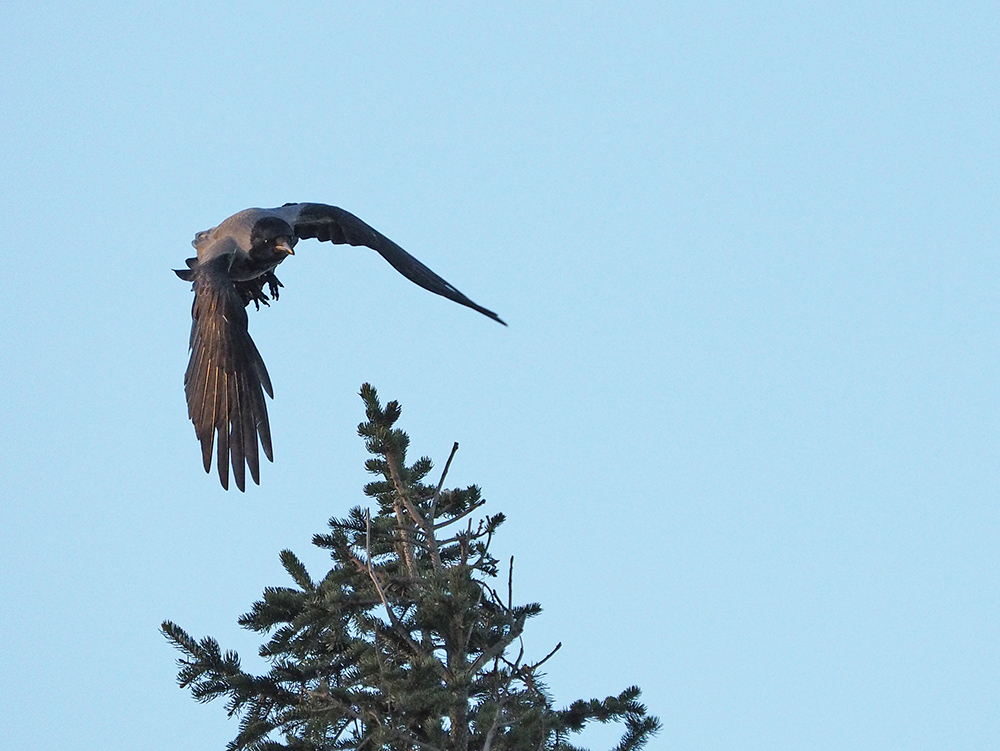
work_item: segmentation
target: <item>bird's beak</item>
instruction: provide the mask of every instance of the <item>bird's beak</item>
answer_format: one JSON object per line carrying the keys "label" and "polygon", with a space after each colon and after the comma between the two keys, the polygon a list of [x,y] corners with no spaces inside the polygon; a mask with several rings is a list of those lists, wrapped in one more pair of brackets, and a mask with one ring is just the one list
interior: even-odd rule
{"label": "bird's beak", "polygon": [[292,247],[287,239],[281,239],[275,243],[275,249],[284,252],[289,255],[294,255],[294,251]]}

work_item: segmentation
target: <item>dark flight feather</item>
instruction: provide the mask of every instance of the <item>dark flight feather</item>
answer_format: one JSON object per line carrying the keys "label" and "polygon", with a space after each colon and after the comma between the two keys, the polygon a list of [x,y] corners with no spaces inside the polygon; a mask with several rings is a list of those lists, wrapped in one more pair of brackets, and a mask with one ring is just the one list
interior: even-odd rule
{"label": "dark flight feather", "polygon": [[474,310],[502,324],[507,325],[497,314],[475,303],[397,244],[351,213],[337,207],[321,204],[295,204],[299,209],[293,223],[296,236],[303,239],[312,238],[333,243],[367,247],[375,250],[401,274],[423,288]]}
{"label": "dark flight feather", "polygon": [[235,482],[241,491],[245,486],[244,463],[250,468],[251,476],[259,483],[258,438],[266,456],[272,460],[272,450],[264,392],[273,397],[272,387],[263,361],[248,332],[248,320],[243,300],[226,271],[227,257],[223,256],[193,269],[195,293],[191,342],[192,353],[185,379],[185,389],[191,418],[201,443],[206,471],[210,469],[214,439],[218,439],[218,470],[223,487],[228,487],[228,464],[232,464]]}

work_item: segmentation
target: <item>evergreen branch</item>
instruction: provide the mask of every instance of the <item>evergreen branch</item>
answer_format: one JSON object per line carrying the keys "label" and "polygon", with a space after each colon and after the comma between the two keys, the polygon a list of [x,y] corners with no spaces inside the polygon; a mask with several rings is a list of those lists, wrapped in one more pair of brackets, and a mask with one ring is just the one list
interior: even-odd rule
{"label": "evergreen branch", "polygon": [[472,520],[470,519],[467,526],[467,531],[463,534],[457,536],[460,550],[460,565],[464,567],[467,563],[469,551],[470,543],[473,538],[471,528]]}
{"label": "evergreen branch", "polygon": [[315,591],[315,585],[308,573],[304,565],[295,555],[292,551],[286,549],[281,551],[280,555],[280,559],[285,569],[300,588],[305,592],[310,593]]}
{"label": "evergreen branch", "polygon": [[[489,557],[488,552],[489,545],[491,545],[493,533],[495,528],[491,525],[487,525],[485,534],[486,538],[486,542],[481,544],[479,557],[475,565],[476,569],[477,568],[483,565]],[[483,535],[477,535],[476,540]]]}
{"label": "evergreen branch", "polygon": [[[442,562],[438,550],[438,545],[434,535],[433,516],[430,521],[422,515],[420,511],[412,501],[402,478],[398,459],[393,451],[386,449],[385,455],[392,480],[396,488],[396,495],[402,502],[411,519],[425,532],[427,543],[435,571],[441,572]],[[415,572],[411,567],[411,574]]]}
{"label": "evergreen branch", "polygon": [[638,717],[630,714],[626,719],[627,729],[620,743],[613,751],[637,751],[646,745],[649,739],[657,734],[662,727],[657,717]]}
{"label": "evergreen branch", "polygon": [[[395,739],[428,751],[446,751],[440,747],[426,743],[414,737],[409,733],[404,732],[378,721],[376,717],[375,726],[381,731],[389,735]],[[364,714],[349,704],[343,703],[332,707],[346,716],[364,725]],[[367,741],[373,738],[376,732],[372,731],[356,746],[361,749]],[[329,696],[322,696],[324,700],[333,698]]]}
{"label": "evergreen branch", "polygon": [[[412,549],[411,534],[411,525],[399,504],[394,502],[395,511],[398,523],[398,530],[402,540],[404,559],[412,576],[416,574]],[[398,464],[392,459],[389,449],[386,447],[385,454],[391,478],[395,486],[397,498],[401,499],[404,505],[411,506],[400,477]],[[411,514],[411,519],[418,518]]]}
{"label": "evergreen branch", "polygon": [[492,745],[497,732],[502,727],[509,727],[515,723],[511,721],[501,723],[501,719],[505,712],[506,707],[505,705],[509,695],[509,683],[505,688],[505,695],[502,700],[497,702],[496,711],[493,722],[487,732],[482,749],[482,751],[492,751]]}
{"label": "evergreen branch", "polygon": [[426,528],[427,523],[423,516],[411,500],[407,491],[407,485],[403,480],[399,461],[394,452],[387,447],[385,453],[387,464],[390,472],[390,476],[396,489],[396,494],[402,501],[411,518],[422,528]]}
{"label": "evergreen branch", "polygon": [[409,734],[387,726],[380,726],[381,729],[397,740],[413,745],[426,751],[446,751],[442,747],[430,744],[419,740]]}
{"label": "evergreen branch", "polygon": [[371,561],[370,548],[368,558],[368,574],[377,591],[387,615],[393,628],[399,636],[403,638],[415,655],[427,657],[442,679],[447,682],[452,680],[453,676],[444,664],[435,655],[425,653],[418,644],[414,642],[407,629],[401,624],[389,603],[375,573]]}
{"label": "evergreen branch", "polygon": [[523,631],[526,617],[522,613],[511,627],[510,631],[497,642],[483,652],[472,664],[469,669],[469,674],[476,674],[487,663],[491,660],[502,655],[509,645],[520,636]]}

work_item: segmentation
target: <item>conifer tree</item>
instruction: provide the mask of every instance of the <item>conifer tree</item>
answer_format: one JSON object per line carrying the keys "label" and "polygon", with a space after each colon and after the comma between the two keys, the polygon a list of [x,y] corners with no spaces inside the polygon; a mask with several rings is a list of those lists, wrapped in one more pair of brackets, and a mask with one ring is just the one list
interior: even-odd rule
{"label": "conifer tree", "polygon": [[471,521],[485,503],[477,486],[447,490],[443,486],[457,443],[437,484],[425,483],[433,465],[426,457],[406,465],[407,434],[394,427],[401,410],[395,401],[381,407],[375,390],[365,383],[361,391],[368,419],[358,427],[371,455],[366,470],[379,477],[364,489],[378,503],[377,513],[354,507],[345,519],[331,518],[328,533],[314,535],[313,544],[329,551],[334,567],[318,581],[289,549],[280,558],[295,586],[267,588],[239,625],[268,637],[258,652],[271,666],[264,676],[245,672],[235,651],[223,652],[215,638],[196,640],[171,621],[164,621],[161,631],[180,652],[178,682],[202,702],[226,696],[229,716],[239,716],[239,732],[227,748],[248,751],[361,749],[367,751],[580,751],[569,739],[592,720],[624,722],[623,736],[615,751],[639,750],[660,727],[639,701],[640,690],[635,686],[602,700],[578,701],[557,709],[542,680],[541,667],[561,646],[539,660],[528,659],[521,637],[527,620],[541,613],[539,604],[513,605],[510,563],[505,593],[497,589],[498,563],[488,548],[504,518],[501,513]]}

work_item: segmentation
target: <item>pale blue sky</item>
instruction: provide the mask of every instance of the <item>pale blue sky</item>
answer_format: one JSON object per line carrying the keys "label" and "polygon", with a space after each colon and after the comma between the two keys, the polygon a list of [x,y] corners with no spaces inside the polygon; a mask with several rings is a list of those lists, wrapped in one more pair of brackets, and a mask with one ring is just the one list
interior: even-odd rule
{"label": "pale blue sky", "polygon": [[[493,511],[508,514],[496,553],[516,556],[515,596],[546,608],[525,634],[531,655],[564,642],[548,673],[557,701],[609,694],[636,682],[665,727],[652,749],[985,749],[1000,736],[1000,467],[998,379],[1000,8],[995,2],[354,4],[314,3],[59,2],[47,9],[14,0],[0,9],[0,196],[6,210],[0,372],[0,563],[3,733],[12,748],[221,749],[237,730],[219,703],[201,707],[175,686],[175,654],[156,629],[164,617],[241,650],[252,666],[256,642],[234,623],[267,585],[285,584],[277,552],[289,546],[321,574],[326,559],[308,543],[330,518],[363,501],[360,383],[402,403],[414,450],[443,464],[453,440],[461,443],[449,480],[480,483]],[[292,201],[332,202],[358,214],[511,325],[508,329],[409,284],[371,251],[303,242],[282,269],[282,300],[249,318],[275,386],[270,408],[276,463],[262,466],[262,487],[227,493],[204,471],[183,398],[191,293],[169,270],[190,254],[191,236],[240,209]]]}

